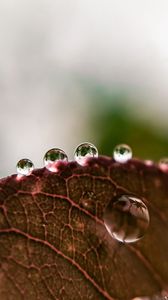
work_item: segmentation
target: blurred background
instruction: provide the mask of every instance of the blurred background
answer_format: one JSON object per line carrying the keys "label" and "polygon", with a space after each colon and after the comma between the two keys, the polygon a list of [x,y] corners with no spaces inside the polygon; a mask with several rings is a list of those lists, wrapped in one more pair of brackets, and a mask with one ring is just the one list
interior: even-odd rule
{"label": "blurred background", "polygon": [[17,161],[22,158],[29,158],[34,161],[36,167],[42,167],[44,152],[53,147],[59,147],[64,149],[72,160],[74,149],[79,143],[86,141],[92,142],[98,147],[100,154],[111,155],[114,145],[122,142],[127,143],[131,146],[136,157],[158,160],[161,156],[168,156],[168,10],[168,1],[157,0],[36,0],[0,0],[0,178],[16,172],[15,167]]}

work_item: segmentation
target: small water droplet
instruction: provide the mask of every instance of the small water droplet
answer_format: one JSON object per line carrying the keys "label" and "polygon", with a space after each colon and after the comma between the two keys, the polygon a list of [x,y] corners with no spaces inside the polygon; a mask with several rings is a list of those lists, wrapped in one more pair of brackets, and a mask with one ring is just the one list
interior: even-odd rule
{"label": "small water droplet", "polygon": [[117,145],[114,149],[113,153],[113,157],[115,161],[120,163],[124,163],[131,159],[132,157],[132,150],[129,145],[123,144],[119,144],[121,145]]}
{"label": "small water droplet", "polygon": [[141,199],[133,196],[127,195],[122,195],[120,196],[116,196],[107,206],[104,213],[104,221],[106,228],[112,237],[117,240],[123,242],[129,243],[134,242],[138,240],[143,237],[149,225],[149,214],[148,209]]}
{"label": "small water droplet", "polygon": [[27,159],[23,159],[19,160],[19,161],[16,166],[17,172],[20,175],[29,176],[32,172],[34,168],[33,162],[31,160]]}
{"label": "small water droplet", "polygon": [[155,163],[151,160],[145,160],[144,162],[146,166],[151,166]]}
{"label": "small water droplet", "polygon": [[65,152],[62,150],[58,148],[53,148],[46,152],[45,156],[44,157],[44,164],[47,169],[52,172],[57,172],[57,168],[58,162],[62,161],[63,162],[67,162],[68,160],[68,158]]}
{"label": "small water droplet", "polygon": [[80,202],[82,206],[82,207],[92,212],[94,212],[96,208],[96,197],[94,193],[95,192],[89,191],[85,192],[84,192],[81,199],[80,198]]}
{"label": "small water droplet", "polygon": [[159,165],[160,169],[162,169],[164,171],[168,170],[168,157],[163,157],[165,158],[161,158],[159,161]]}
{"label": "small water droplet", "polygon": [[98,157],[98,151],[96,147],[93,144],[86,142],[84,143],[83,143],[79,145],[78,146],[75,151],[74,156],[74,157],[78,164],[82,165],[83,166],[84,166],[88,158],[94,157]]}
{"label": "small water droplet", "polygon": [[95,209],[94,201],[90,199],[83,199],[81,202],[81,203],[84,208],[93,210],[94,207]]}

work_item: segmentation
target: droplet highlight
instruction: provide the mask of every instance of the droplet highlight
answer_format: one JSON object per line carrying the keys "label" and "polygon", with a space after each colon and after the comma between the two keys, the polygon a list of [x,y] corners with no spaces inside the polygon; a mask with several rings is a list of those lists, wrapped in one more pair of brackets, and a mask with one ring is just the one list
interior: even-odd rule
{"label": "droplet highlight", "polygon": [[121,145],[117,145],[114,149],[113,153],[113,157],[115,161],[121,163],[125,163],[131,159],[132,157],[132,150],[129,145],[123,144],[119,144]]}
{"label": "droplet highlight", "polygon": [[68,158],[65,152],[62,150],[58,148],[53,148],[46,152],[46,153],[43,160],[44,161],[44,165],[49,171],[53,172],[57,172],[58,170],[58,163],[61,162],[67,162],[68,160]]}
{"label": "droplet highlight", "polygon": [[145,234],[149,225],[150,219],[148,209],[142,200],[134,196],[126,195],[122,195],[120,196],[116,196],[107,206],[104,213],[104,223],[107,230],[112,237],[117,240],[124,243],[130,243],[135,242],[142,238]]}
{"label": "droplet highlight", "polygon": [[163,157],[165,158],[161,158],[159,161],[159,165],[160,169],[162,169],[164,171],[168,171],[168,157]]}
{"label": "droplet highlight", "polygon": [[74,156],[75,159],[77,163],[83,166],[86,164],[88,158],[92,158],[93,157],[97,158],[98,156],[98,151],[96,147],[93,144],[86,142],[84,143],[83,143],[79,145],[78,146],[75,151]]}
{"label": "droplet highlight", "polygon": [[23,176],[21,175],[27,176],[31,175],[31,174],[34,169],[34,165],[32,161],[28,159],[22,159],[20,160],[19,160],[16,166],[17,171],[18,175],[19,175]]}

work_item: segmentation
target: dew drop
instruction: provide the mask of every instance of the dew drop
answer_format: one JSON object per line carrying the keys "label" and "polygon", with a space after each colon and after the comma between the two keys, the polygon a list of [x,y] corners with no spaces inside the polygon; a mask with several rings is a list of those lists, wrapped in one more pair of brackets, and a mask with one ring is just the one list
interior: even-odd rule
{"label": "dew drop", "polygon": [[165,158],[161,158],[159,161],[159,165],[160,169],[162,169],[164,171],[168,170],[168,157],[163,157]]}
{"label": "dew drop", "polygon": [[113,153],[113,157],[115,161],[120,163],[124,163],[131,159],[132,157],[132,150],[129,145],[123,144],[119,144],[121,145],[117,145],[114,149]]}
{"label": "dew drop", "polygon": [[84,192],[82,198],[80,199],[80,203],[84,209],[86,209],[92,212],[95,212],[96,206],[96,197],[95,193],[91,191],[86,191],[88,192]]}
{"label": "dew drop", "polygon": [[20,175],[29,176],[32,172],[34,170],[34,166],[32,161],[28,159],[23,159],[19,160],[16,166],[17,171],[18,175]]}
{"label": "dew drop", "polygon": [[95,204],[93,200],[89,199],[83,199],[81,202],[82,206],[87,209],[92,210],[96,209],[95,208]]}
{"label": "dew drop", "polygon": [[104,213],[104,223],[109,234],[115,239],[121,242],[126,243],[136,242],[138,240],[143,237],[149,225],[149,214],[148,209],[141,199],[133,196],[127,195],[123,195],[119,196],[116,196],[107,206]]}
{"label": "dew drop", "polygon": [[58,148],[53,148],[46,152],[45,156],[44,157],[44,164],[47,169],[52,172],[57,172],[57,168],[58,162],[62,161],[63,162],[67,162],[68,160],[68,158],[65,152],[62,150]]}
{"label": "dew drop", "polygon": [[84,166],[88,158],[94,157],[98,157],[98,151],[96,147],[93,144],[86,142],[84,143],[83,143],[79,145],[78,146],[75,151],[74,156],[74,157],[78,164],[82,165],[83,166]]}
{"label": "dew drop", "polygon": [[145,160],[144,162],[146,166],[151,166],[155,163],[151,160]]}

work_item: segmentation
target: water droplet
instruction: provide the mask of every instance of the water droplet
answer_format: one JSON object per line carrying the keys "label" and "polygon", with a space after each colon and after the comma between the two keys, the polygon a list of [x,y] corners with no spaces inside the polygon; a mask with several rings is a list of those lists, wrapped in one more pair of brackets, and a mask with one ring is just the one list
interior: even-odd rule
{"label": "water droplet", "polygon": [[82,206],[82,207],[92,212],[94,212],[96,208],[96,197],[95,193],[91,191],[86,191],[88,192],[84,192],[82,198],[81,197],[80,202]]}
{"label": "water droplet", "polygon": [[84,143],[83,143],[79,145],[78,146],[75,151],[74,156],[74,157],[78,164],[82,165],[83,166],[84,166],[88,158],[94,157],[98,157],[98,151],[96,147],[93,144],[86,142]]}
{"label": "water droplet", "polygon": [[45,156],[44,157],[44,164],[47,169],[52,172],[57,172],[57,168],[58,162],[62,161],[63,162],[67,162],[68,160],[68,158],[65,152],[62,150],[58,148],[53,148],[46,152]]}
{"label": "water droplet", "polygon": [[115,161],[120,163],[124,163],[131,159],[132,157],[132,150],[128,145],[124,144],[119,144],[121,145],[117,145],[114,149],[113,153],[113,157]]}
{"label": "water droplet", "polygon": [[149,225],[149,214],[148,209],[141,199],[133,196],[127,195],[122,195],[120,196],[116,196],[107,206],[104,213],[104,221],[106,228],[112,237],[117,240],[123,242],[129,243],[134,242],[138,240],[143,237]]}
{"label": "water droplet", "polygon": [[21,175],[29,176],[32,172],[34,168],[33,162],[31,160],[27,159],[23,159],[19,160],[19,161],[16,166],[17,170],[17,172],[20,176]]}
{"label": "water droplet", "polygon": [[147,297],[136,297],[133,299],[131,300],[168,300],[167,292],[164,292],[164,291],[158,294],[154,295],[152,295],[151,297],[145,296]]}
{"label": "water droplet", "polygon": [[151,166],[155,163],[151,160],[145,160],[144,162],[146,166]]}
{"label": "water droplet", "polygon": [[159,161],[159,165],[160,169],[162,169],[164,171],[168,170],[168,157],[163,157],[165,158],[161,158]]}

